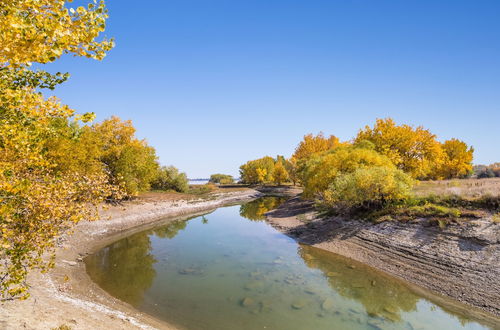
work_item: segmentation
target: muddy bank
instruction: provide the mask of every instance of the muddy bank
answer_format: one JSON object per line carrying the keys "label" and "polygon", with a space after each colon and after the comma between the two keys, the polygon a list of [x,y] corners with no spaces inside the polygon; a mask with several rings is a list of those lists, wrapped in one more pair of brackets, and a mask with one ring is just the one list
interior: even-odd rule
{"label": "muddy bank", "polygon": [[318,217],[311,202],[304,201],[295,196],[277,209],[267,214],[269,222],[280,231],[296,239],[301,243],[315,246],[353,259],[386,272],[423,288],[475,307],[468,308],[460,304],[456,308],[466,309],[476,317],[482,318],[489,324],[500,327],[500,265],[500,224],[493,223],[489,218],[472,220],[462,225],[453,224],[441,229],[422,219],[410,223],[388,222],[375,224],[354,220],[347,220],[336,217],[326,218]]}
{"label": "muddy bank", "polygon": [[211,195],[202,199],[180,200],[138,200],[115,206],[101,212],[103,220],[91,222],[81,222],[75,229],[73,235],[59,238],[55,268],[45,275],[33,271],[29,278],[31,297],[25,301],[11,301],[0,304],[0,329],[52,329],[65,325],[75,329],[175,329],[176,327],[139,312],[129,305],[110,296],[91,281],[86,273],[83,258],[87,255],[120,238],[145,229],[199,214],[205,213],[225,205],[250,200],[263,194],[253,189]]}

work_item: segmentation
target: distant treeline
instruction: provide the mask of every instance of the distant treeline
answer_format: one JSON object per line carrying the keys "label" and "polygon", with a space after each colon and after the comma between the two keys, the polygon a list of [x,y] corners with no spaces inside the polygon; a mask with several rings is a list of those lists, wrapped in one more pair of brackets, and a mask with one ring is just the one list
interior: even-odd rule
{"label": "distant treeline", "polygon": [[474,175],[478,178],[487,178],[500,177],[500,162],[499,162],[488,165],[475,165],[473,169]]}

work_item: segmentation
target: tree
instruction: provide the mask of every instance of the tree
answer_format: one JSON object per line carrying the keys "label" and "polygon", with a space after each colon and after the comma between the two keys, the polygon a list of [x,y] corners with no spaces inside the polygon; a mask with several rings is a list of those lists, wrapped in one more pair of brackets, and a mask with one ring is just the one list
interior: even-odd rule
{"label": "tree", "polygon": [[113,184],[122,186],[127,194],[131,196],[137,195],[139,192],[148,190],[152,181],[157,177],[159,166],[154,148],[150,147],[145,140],[140,140],[135,137],[135,129],[130,120],[124,121],[114,116],[102,122],[92,125],[90,134],[95,134],[93,139],[101,151],[100,159],[105,165],[110,174],[111,182]]}
{"label": "tree", "polygon": [[444,158],[438,169],[438,175],[446,179],[464,177],[472,173],[473,167],[472,162],[473,158],[474,148],[470,147],[464,142],[457,139],[452,139],[444,142],[442,146],[444,153]]}
{"label": "tree", "polygon": [[290,159],[285,160],[284,165],[289,177],[289,179],[293,184],[295,186],[299,180],[298,174],[298,170],[296,162],[294,158],[290,158]]}
{"label": "tree", "polygon": [[336,147],[340,145],[339,139],[335,135],[330,135],[327,139],[321,131],[318,135],[309,134],[305,135],[303,139],[296,148],[294,153],[292,157],[295,161],[299,161],[311,157],[312,155],[326,151]]}
{"label": "tree", "polygon": [[86,6],[81,6],[75,9],[68,9],[66,4],[73,1],[55,0],[3,0],[0,5],[0,45],[0,63],[7,63],[13,67],[23,67],[33,62],[44,63],[53,62],[65,53],[71,53],[77,56],[82,56],[102,60],[114,44],[112,39],[97,41],[99,34],[105,30],[108,14],[103,0],[96,4],[91,2]]}
{"label": "tree", "polygon": [[304,196],[309,198],[318,197],[322,197],[324,192],[326,191],[337,176],[353,172],[359,168],[378,166],[383,166],[391,168],[396,167],[392,163],[389,158],[381,154],[370,148],[365,144],[359,144],[361,145],[342,146],[324,153],[311,157],[301,168],[300,174],[301,180],[304,186]]}
{"label": "tree", "polygon": [[218,184],[230,184],[234,183],[234,179],[231,175],[223,174],[211,174],[209,182],[210,182]]}
{"label": "tree", "polygon": [[167,191],[171,190],[186,193],[189,189],[188,179],[186,173],[180,173],[178,169],[173,166],[164,167],[164,166],[159,169],[156,179],[152,183],[152,188],[154,189]]}
{"label": "tree", "polygon": [[[107,13],[103,2],[68,10],[64,0],[5,0],[0,3],[0,114],[0,258],[2,262],[0,270],[0,299],[27,298],[28,294],[25,279],[30,269],[46,270],[53,265],[55,238],[83,218],[95,219],[98,204],[111,194],[118,194],[114,187],[108,184],[108,175],[90,152],[76,155],[75,164],[81,164],[85,159],[89,160],[89,167],[71,165],[75,145],[84,142],[79,135],[83,130],[78,122],[87,122],[93,118],[92,114],[76,115],[74,111],[54,97],[46,99],[35,89],[40,88],[54,89],[56,85],[65,81],[69,75],[58,73],[53,75],[43,71],[30,71],[31,63],[49,63],[66,53],[98,59],[102,59],[113,46],[112,40],[96,41],[98,35],[104,30]],[[41,257],[46,251],[52,256],[47,261]],[[52,150],[54,146],[61,148],[59,153]]]}
{"label": "tree", "polygon": [[277,185],[281,185],[284,182],[288,181],[289,177],[287,170],[286,171],[285,167],[282,162],[278,161],[275,165],[274,170],[274,181]]}
{"label": "tree", "polygon": [[376,123],[373,128],[367,126],[362,130],[360,130],[355,140],[356,143],[366,140],[374,144],[376,151],[386,156],[400,169],[409,174],[414,178],[421,179],[426,179],[433,176],[433,172],[443,160],[443,152],[440,143],[436,140],[436,136],[429,131],[420,126],[416,128],[408,125],[398,125],[390,118],[386,119],[377,119]]}
{"label": "tree", "polygon": [[391,203],[406,200],[410,195],[413,184],[412,178],[402,171],[393,167],[383,166],[371,166],[369,167],[361,167],[356,169],[350,173],[338,175],[333,181],[325,192],[322,203],[334,209],[340,213],[348,213],[354,210],[369,210],[378,209],[386,206]]}
{"label": "tree", "polygon": [[240,167],[240,176],[243,183],[254,184],[261,184],[271,182],[273,182],[274,178],[274,171],[275,161],[271,156],[267,156],[254,160],[249,161],[245,164]]}

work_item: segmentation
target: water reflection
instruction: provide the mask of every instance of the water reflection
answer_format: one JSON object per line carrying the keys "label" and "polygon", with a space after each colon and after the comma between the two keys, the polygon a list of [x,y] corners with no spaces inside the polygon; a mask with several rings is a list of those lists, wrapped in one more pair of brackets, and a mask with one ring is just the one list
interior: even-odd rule
{"label": "water reflection", "polygon": [[370,268],[359,263],[355,263],[341,256],[337,255],[309,246],[301,245],[299,252],[307,266],[321,270],[326,278],[328,279],[328,283],[337,293],[346,298],[354,299],[362,304],[368,315],[374,317],[382,317],[388,320],[395,321],[401,321],[401,312],[408,312],[415,311],[419,297],[409,290],[407,286],[401,282],[388,277],[381,273],[375,272]]}
{"label": "water reflection", "polygon": [[144,291],[150,288],[156,275],[156,272],[153,266],[157,261],[151,253],[151,244],[150,239],[147,233],[138,233],[117,242],[101,250],[95,254],[85,259],[87,271],[94,274],[93,279],[96,283],[112,295],[120,299],[128,302],[134,305],[138,304],[142,301]]}
{"label": "water reflection", "polygon": [[[338,255],[308,245],[300,245],[298,253],[308,267],[321,270],[330,287],[343,297],[352,299],[362,304],[367,315],[374,320],[383,320],[395,323],[402,322],[402,313],[417,312],[417,306],[421,298],[409,288],[407,284],[363,264],[342,256]],[[462,326],[474,321],[465,316],[440,306],[445,313],[455,316]],[[432,306],[430,311],[436,311],[436,306]]]}
{"label": "water reflection", "polygon": [[[162,238],[167,238],[171,239],[175,237],[178,233],[186,228],[188,222],[187,220],[185,221],[177,221],[155,229],[151,230],[151,232],[155,234],[157,237]],[[205,219],[204,215],[201,219]]]}
{"label": "water reflection", "polygon": [[277,208],[279,206],[284,203],[288,199],[285,197],[270,196],[268,197],[262,197],[241,205],[240,210],[240,215],[250,220],[256,221],[260,221],[265,220],[265,213]]}

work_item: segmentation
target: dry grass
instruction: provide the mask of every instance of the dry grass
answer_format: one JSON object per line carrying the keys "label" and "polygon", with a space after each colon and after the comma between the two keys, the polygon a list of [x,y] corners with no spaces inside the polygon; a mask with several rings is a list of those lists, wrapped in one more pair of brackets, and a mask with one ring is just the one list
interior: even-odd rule
{"label": "dry grass", "polygon": [[[225,193],[241,191],[248,189],[246,186],[230,185],[232,186],[217,186],[213,185],[213,190],[197,193],[185,193],[157,191],[153,191],[141,193],[137,198],[137,200],[142,201],[152,202],[159,201],[168,201],[189,200],[198,199],[201,197],[207,197],[208,195],[220,193]],[[191,187],[196,188],[204,185],[192,185]]]}
{"label": "dry grass", "polygon": [[478,198],[484,196],[500,196],[500,178],[491,178],[487,179],[458,179],[434,181],[424,181],[420,182],[415,186],[414,191],[416,196],[421,197],[429,195],[438,195],[440,196],[455,195],[466,198]]}

